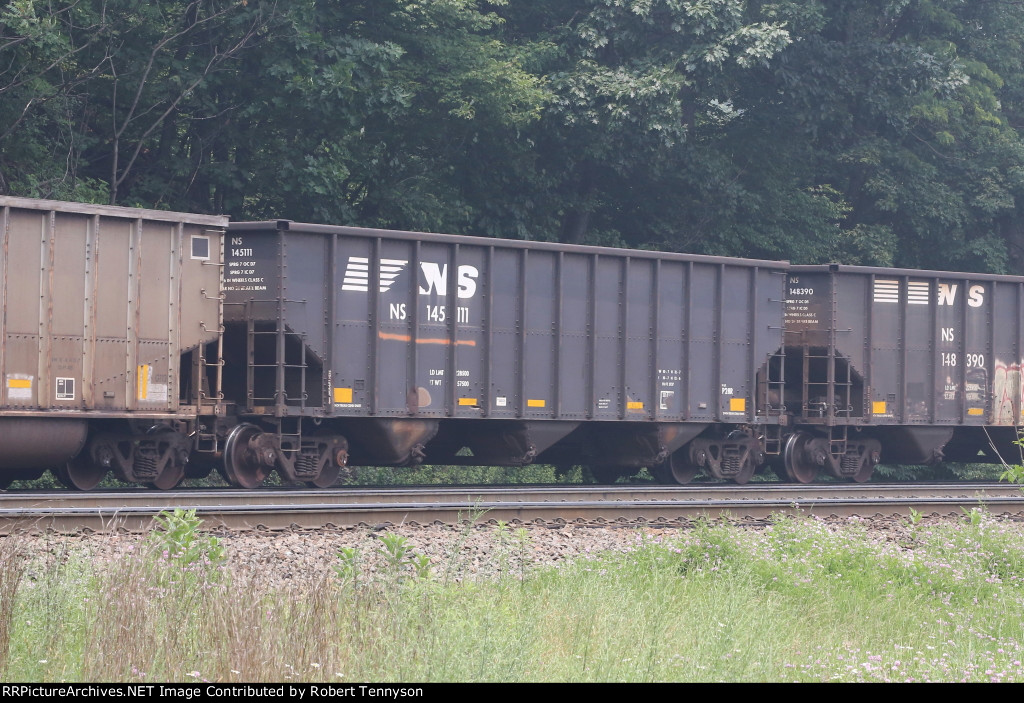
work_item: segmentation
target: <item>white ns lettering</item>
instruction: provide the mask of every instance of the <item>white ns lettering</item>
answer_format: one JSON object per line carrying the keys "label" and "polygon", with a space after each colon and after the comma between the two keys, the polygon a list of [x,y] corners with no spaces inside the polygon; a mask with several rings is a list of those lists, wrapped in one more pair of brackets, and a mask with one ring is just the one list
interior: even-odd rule
{"label": "white ns lettering", "polygon": [[[423,295],[435,294],[439,296],[447,295],[448,266],[430,262],[421,262],[420,266],[426,286],[419,286],[419,293]],[[479,276],[479,270],[474,266],[461,264],[458,268],[456,281],[458,297],[464,299],[473,297],[476,293],[477,285],[476,280]]]}

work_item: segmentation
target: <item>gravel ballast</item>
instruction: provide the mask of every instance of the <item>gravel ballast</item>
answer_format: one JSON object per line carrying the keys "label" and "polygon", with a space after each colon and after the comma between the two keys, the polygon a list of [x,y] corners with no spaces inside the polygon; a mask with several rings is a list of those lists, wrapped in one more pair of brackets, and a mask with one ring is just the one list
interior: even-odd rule
{"label": "gravel ballast", "polygon": [[[481,523],[469,525],[396,525],[310,530],[262,531],[258,530],[238,531],[218,530],[204,534],[215,536],[225,551],[227,570],[241,574],[259,574],[262,580],[289,586],[333,575],[343,548],[357,548],[361,571],[369,577],[385,567],[383,535],[401,535],[412,554],[422,554],[429,558],[432,575],[450,581],[489,579],[504,571],[518,575],[537,568],[563,565],[576,558],[606,551],[626,551],[645,541],[670,541],[684,537],[692,526],[600,525],[504,525]],[[78,556],[88,560],[109,561],[135,552],[146,544],[146,535],[119,533],[89,533],[73,535],[49,534],[18,534],[1,539],[18,539],[18,550],[36,564]],[[911,526],[908,519],[895,517],[811,518],[839,528],[846,524],[856,524],[880,540],[906,542]],[[917,528],[951,522],[964,522],[964,516],[925,516]],[[763,530],[771,523],[753,520],[732,522],[740,529]]]}

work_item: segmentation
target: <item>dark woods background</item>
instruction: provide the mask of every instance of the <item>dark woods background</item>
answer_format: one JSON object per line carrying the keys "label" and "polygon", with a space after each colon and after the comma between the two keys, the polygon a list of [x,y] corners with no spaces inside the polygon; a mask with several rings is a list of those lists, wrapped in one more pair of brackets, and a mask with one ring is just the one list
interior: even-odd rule
{"label": "dark woods background", "polygon": [[1024,5],[1018,0],[508,0],[352,0],[345,2],[242,0],[9,0],[0,8],[0,193],[227,214],[236,219],[272,218],[757,257],[997,272],[1022,271],[1024,193]]}

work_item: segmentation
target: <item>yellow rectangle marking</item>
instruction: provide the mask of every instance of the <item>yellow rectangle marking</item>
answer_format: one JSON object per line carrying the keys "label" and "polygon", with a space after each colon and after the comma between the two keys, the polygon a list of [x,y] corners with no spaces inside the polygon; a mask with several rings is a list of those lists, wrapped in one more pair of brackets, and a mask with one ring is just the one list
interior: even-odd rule
{"label": "yellow rectangle marking", "polygon": [[639,410],[643,409],[643,402],[635,401],[627,401],[627,410]]}
{"label": "yellow rectangle marking", "polygon": [[730,398],[730,411],[735,412],[745,412],[745,398]]}
{"label": "yellow rectangle marking", "polygon": [[982,408],[969,408],[967,412],[969,416],[970,415],[975,416],[983,415],[984,411]]}
{"label": "yellow rectangle marking", "polygon": [[9,388],[31,388],[32,382],[28,379],[8,379],[7,384]]}
{"label": "yellow rectangle marking", "polygon": [[353,389],[349,388],[334,388],[333,393],[334,403],[353,403]]}
{"label": "yellow rectangle marking", "polygon": [[477,399],[473,398],[458,398],[458,405],[463,406],[476,406],[479,404]]}
{"label": "yellow rectangle marking", "polygon": [[527,407],[533,407],[542,408],[546,406],[546,401],[542,399],[527,399]]}
{"label": "yellow rectangle marking", "polygon": [[137,398],[140,400],[146,400],[147,396],[149,372],[149,365],[139,365],[137,368]]}
{"label": "yellow rectangle marking", "polygon": [[872,410],[873,414],[887,414],[887,408],[886,401],[873,401],[872,406]]}

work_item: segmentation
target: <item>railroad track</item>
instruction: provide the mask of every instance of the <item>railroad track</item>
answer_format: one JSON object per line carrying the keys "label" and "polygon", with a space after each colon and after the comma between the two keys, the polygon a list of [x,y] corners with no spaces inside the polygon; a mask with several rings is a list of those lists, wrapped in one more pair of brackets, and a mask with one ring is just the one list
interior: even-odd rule
{"label": "railroad track", "polygon": [[909,515],[912,509],[924,515],[956,513],[982,504],[992,513],[1024,514],[1024,494],[1019,487],[992,483],[938,483],[930,484],[824,484],[804,486],[785,484],[654,486],[493,486],[247,490],[197,489],[162,492],[135,490],[81,493],[0,492],[0,535],[21,529],[75,532],[82,530],[147,530],[158,512],[175,508],[195,509],[208,525],[236,529],[269,529],[338,527],[411,523],[454,523],[465,520],[560,523],[565,522],[640,524],[644,523],[683,524],[701,516],[763,519],[773,513],[801,511],[809,514],[842,516]]}

